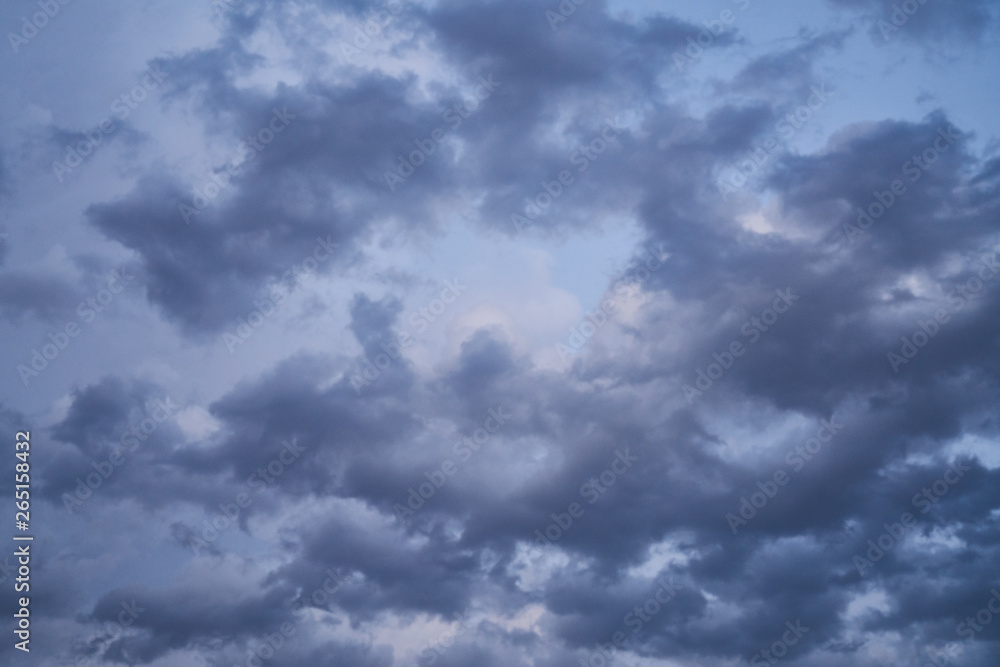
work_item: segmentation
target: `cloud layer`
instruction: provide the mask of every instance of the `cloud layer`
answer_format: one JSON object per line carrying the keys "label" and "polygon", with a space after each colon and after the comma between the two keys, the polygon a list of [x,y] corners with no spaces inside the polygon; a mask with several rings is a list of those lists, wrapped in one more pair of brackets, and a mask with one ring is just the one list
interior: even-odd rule
{"label": "cloud layer", "polygon": [[[52,96],[68,83],[42,75],[41,54],[86,46],[54,44],[61,16],[5,58],[41,84],[18,84],[24,120],[3,133],[0,190],[15,218],[0,229],[0,304],[10,388],[0,403],[3,433],[32,429],[38,555],[32,597],[39,665],[603,665],[756,665],[922,664],[994,665],[1000,652],[1000,626],[989,604],[1000,587],[1000,464],[996,407],[1000,402],[1000,172],[995,125],[975,113],[981,91],[953,92],[948,71],[997,63],[997,16],[993,3],[903,3],[906,20],[893,23],[894,3],[856,0],[805,3],[801,18],[744,0],[661,12],[637,3],[579,2],[289,3],[245,0],[183,7],[169,20],[152,1],[130,44],[161,20],[172,46],[147,48],[115,86],[134,95],[134,72],[163,72],[120,141],[104,144],[61,185],[47,163],[83,138],[103,109],[70,114]],[[594,256],[622,242],[608,281]],[[28,664],[9,643],[0,649],[4,664]],[[926,86],[907,79],[925,67],[934,74]],[[18,31],[22,14],[5,9],[4,20]]]}

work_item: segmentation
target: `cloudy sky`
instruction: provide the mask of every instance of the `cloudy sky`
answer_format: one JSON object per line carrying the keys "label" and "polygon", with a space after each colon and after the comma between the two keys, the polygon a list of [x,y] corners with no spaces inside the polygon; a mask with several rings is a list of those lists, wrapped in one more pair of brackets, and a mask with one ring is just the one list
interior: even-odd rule
{"label": "cloudy sky", "polygon": [[997,665],[1000,650],[1000,329],[1000,4],[989,0],[675,0],[389,0],[145,0],[138,2],[11,0],[0,7],[6,42],[0,48],[0,419],[6,461],[0,487],[13,523],[15,432],[31,430],[31,653],[14,648],[16,557],[0,562],[4,665],[479,667],[644,667]]}

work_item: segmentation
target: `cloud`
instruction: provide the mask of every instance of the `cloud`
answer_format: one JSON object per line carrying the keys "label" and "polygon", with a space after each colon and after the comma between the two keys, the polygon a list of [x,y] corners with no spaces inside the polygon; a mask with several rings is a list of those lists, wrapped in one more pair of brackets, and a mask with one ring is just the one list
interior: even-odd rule
{"label": "cloud", "polygon": [[[155,311],[129,314],[153,335],[138,342],[126,325],[87,350],[114,349],[99,377],[81,366],[55,394],[21,397],[32,410],[0,409],[6,434],[31,422],[40,524],[36,621],[58,640],[38,649],[45,666],[87,656],[99,664],[240,664],[251,655],[283,665],[591,665],[621,631],[629,658],[712,666],[760,660],[770,649],[794,666],[909,664],[954,643],[969,667],[994,665],[1000,624],[988,624],[962,644],[955,627],[983,607],[997,581],[998,435],[1000,286],[996,149],[979,126],[960,123],[955,112],[850,103],[866,89],[839,60],[866,55],[824,17],[746,21],[712,41],[713,58],[678,73],[673,58],[705,24],[590,0],[552,27],[543,2],[407,3],[352,63],[337,49],[369,20],[367,3],[272,3],[246,0],[214,18],[197,39],[147,58],[168,73],[157,108],[167,129],[150,133],[148,158],[117,175],[95,168],[94,192],[70,191],[65,225],[25,245],[34,254],[85,236],[71,256],[79,281],[7,261],[0,296],[4,326],[62,318],[123,258]],[[507,295],[513,282],[503,259],[521,253],[589,309],[615,287],[588,277],[612,260],[640,272],[646,247],[659,248],[662,265],[636,284],[627,307],[593,332],[584,350],[558,365],[497,320],[517,320],[473,289],[436,327],[399,339],[416,295],[406,276],[477,275],[502,265],[489,289]],[[271,295],[296,287],[309,258],[312,311],[296,315],[271,349],[221,357],[217,337]],[[783,141],[733,193],[719,191],[832,72],[846,104],[813,128],[821,142]],[[897,36],[917,44],[988,47],[987,4],[952,9],[926,3]],[[833,4],[874,21],[887,4],[844,0]],[[495,237],[496,255],[470,257],[465,235]],[[393,189],[385,179],[413,150],[422,162]],[[642,243],[622,257],[622,228]],[[172,415],[198,409],[198,428]],[[109,634],[127,609],[132,622]],[[520,232],[512,215],[531,219]]]}
{"label": "cloud", "polygon": [[938,43],[953,43],[960,44],[967,40],[980,41],[994,29],[997,17],[993,4],[985,0],[975,0],[954,6],[946,6],[927,1],[913,0],[901,3],[890,0],[829,0],[836,7],[863,11],[865,20],[872,23],[869,32],[876,43],[884,44],[897,37],[910,42],[920,42],[926,40]]}

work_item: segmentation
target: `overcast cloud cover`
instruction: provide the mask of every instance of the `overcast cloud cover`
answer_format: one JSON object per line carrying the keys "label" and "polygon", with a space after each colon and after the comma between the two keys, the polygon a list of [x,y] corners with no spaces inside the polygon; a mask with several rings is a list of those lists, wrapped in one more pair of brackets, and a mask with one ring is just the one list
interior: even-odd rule
{"label": "overcast cloud cover", "polygon": [[1000,659],[1000,5],[993,0],[676,0],[388,0],[145,0],[138,2],[12,0],[0,6],[0,327],[2,498],[14,498],[14,432],[32,431],[32,652],[14,649],[16,557],[0,562],[3,665],[473,667],[660,667],[949,665],[995,667]]}

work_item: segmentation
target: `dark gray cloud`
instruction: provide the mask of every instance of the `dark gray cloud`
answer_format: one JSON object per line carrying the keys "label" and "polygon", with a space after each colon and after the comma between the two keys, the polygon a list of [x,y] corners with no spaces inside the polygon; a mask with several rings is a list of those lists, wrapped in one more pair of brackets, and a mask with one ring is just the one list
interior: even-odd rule
{"label": "dark gray cloud", "polygon": [[[262,64],[235,38],[222,40],[218,46],[156,62],[167,74],[165,100],[194,99],[209,115],[209,126],[234,138],[231,164],[253,155],[235,177],[226,173],[226,162],[214,167],[214,176],[227,182],[219,188],[207,173],[193,190],[162,174],[144,176],[130,194],[118,201],[95,205],[87,212],[91,222],[110,238],[139,253],[147,279],[147,297],[189,333],[214,332],[237,319],[274,279],[308,254],[317,237],[348,245],[365,231],[372,216],[412,215],[459,187],[486,192],[483,221],[511,232],[509,215],[546,180],[571,166],[572,148],[538,145],[532,137],[553,121],[553,115],[598,88],[636,100],[657,86],[655,73],[702,28],[660,16],[636,26],[605,20],[597,4],[583,8],[556,41],[544,19],[539,23],[535,4],[443,5],[419,17],[446,55],[461,63],[469,83],[456,90],[442,90],[437,104],[411,103],[415,80],[365,73],[338,87],[311,80],[297,88],[281,87],[267,97],[237,88],[233,80]],[[400,167],[394,156],[411,153],[417,140],[427,141],[434,128],[452,132],[477,145],[483,160],[472,170],[456,161],[453,146],[443,144],[393,197],[386,185],[385,172]],[[495,99],[487,99],[463,127],[453,125],[463,117],[439,111],[469,97],[482,80],[497,84]],[[258,152],[239,142],[265,128],[275,108],[293,115],[286,130]],[[576,142],[585,145],[603,132],[621,105],[614,105],[601,116],[580,116],[573,125]],[[580,206],[593,206],[596,190],[579,188],[567,196]],[[194,195],[222,191],[199,211]],[[606,161],[595,164],[595,180],[615,168]],[[322,268],[351,261],[349,252]],[[720,48],[731,41],[727,34],[712,44]],[[350,187],[351,197],[337,196]],[[187,217],[178,207],[189,206]],[[526,164],[538,165],[525,173]]]}
{"label": "dark gray cloud", "polygon": [[[185,366],[151,355],[61,388],[31,415],[0,409],[5,433],[35,421],[37,506],[43,525],[36,618],[54,640],[39,651],[48,666],[87,656],[96,664],[241,664],[271,641],[273,665],[577,665],[622,632],[633,656],[693,665],[754,664],[794,626],[809,629],[783,656],[790,666],[916,664],[929,651],[958,646],[962,666],[987,667],[1000,655],[1000,623],[985,624],[968,643],[957,628],[987,604],[997,577],[1000,303],[998,162],[990,139],[945,108],[917,116],[830,114],[814,147],[789,137],[730,194],[718,188],[822,84],[853,89],[834,59],[851,57],[849,31],[781,23],[783,39],[755,40],[750,20],[710,40],[711,57],[678,72],[673,58],[708,28],[661,13],[639,16],[590,0],[553,27],[544,13],[559,4],[516,2],[406,4],[345,64],[338,49],[379,7],[357,2],[290,5],[246,0],[217,13],[218,39],[151,59],[168,74],[158,105],[204,132],[211,173],[194,174],[186,159],[151,159],[77,210],[93,245],[72,254],[80,284],[5,264],[0,305],[5,322],[57,321],[102,284],[109,246],[127,260],[166,331],[200,355],[262,299],[301,287],[303,266],[330,288],[310,295],[317,307],[293,323],[319,322],[309,348],[281,339],[279,353]],[[587,348],[563,368],[532,351],[493,292],[520,278],[511,267],[436,332],[399,339],[415,286],[387,279],[375,256],[421,255],[428,240],[447,234],[455,211],[469,211],[467,233],[498,236],[496,250],[575,240],[628,219],[645,246],[662,249],[656,268],[638,249],[626,273],[635,284],[635,303],[597,326]],[[927,2],[897,34],[920,44],[988,47],[992,5],[972,2],[952,9]],[[385,177],[429,141],[435,149],[390,188]],[[876,20],[892,3],[839,0],[834,4]],[[527,313],[562,322],[555,306],[517,294]],[[748,61],[711,64],[738,44],[752,51]],[[524,203],[545,192],[551,201],[531,216]],[[128,627],[109,634],[126,609],[138,610]],[[511,214],[533,218],[520,235]]]}
{"label": "dark gray cloud", "polygon": [[815,61],[829,51],[841,51],[850,31],[812,35],[805,31],[801,31],[799,36],[802,42],[799,46],[766,54],[751,61],[735,78],[735,88],[741,92],[766,96],[779,92],[788,95],[796,95],[802,102],[806,101],[815,86],[829,83],[821,78],[815,71]]}

